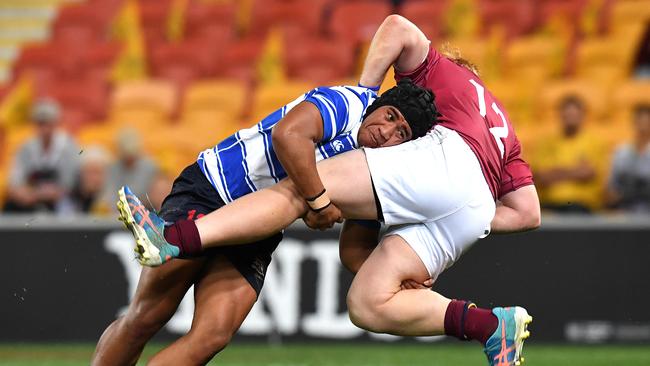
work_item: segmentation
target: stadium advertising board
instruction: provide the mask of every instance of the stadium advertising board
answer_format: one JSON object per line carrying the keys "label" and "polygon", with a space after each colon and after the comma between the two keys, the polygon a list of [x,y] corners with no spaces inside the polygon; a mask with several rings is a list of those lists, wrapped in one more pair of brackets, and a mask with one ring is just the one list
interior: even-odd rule
{"label": "stadium advertising board", "polygon": [[[530,328],[536,341],[603,342],[650,342],[650,317],[643,308],[629,305],[650,302],[650,294],[647,290],[650,226],[640,225],[592,225],[580,226],[552,225],[537,232],[507,236],[491,236],[475,245],[460,261],[441,276],[434,288],[447,296],[474,300],[484,307],[517,304],[525,305],[536,319]],[[136,287],[140,269],[131,252],[131,235],[115,225],[89,223],[81,226],[53,223],[42,225],[29,223],[20,225],[2,224],[0,235],[5,261],[0,267],[2,300],[0,341],[94,341],[114,318],[124,311]],[[239,338],[273,341],[314,340],[362,340],[401,341],[398,337],[369,334],[351,325],[345,309],[345,295],[352,277],[338,262],[337,232],[313,232],[297,226],[289,230],[274,256],[261,297],[239,332]],[[170,339],[186,332],[191,324],[193,308],[191,289],[175,315],[159,335],[160,339]],[[428,337],[418,341],[438,341],[441,337]]]}

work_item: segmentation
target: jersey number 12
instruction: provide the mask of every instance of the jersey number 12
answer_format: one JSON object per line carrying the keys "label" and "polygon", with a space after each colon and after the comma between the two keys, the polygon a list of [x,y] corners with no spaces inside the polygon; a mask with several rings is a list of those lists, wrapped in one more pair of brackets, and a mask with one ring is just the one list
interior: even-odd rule
{"label": "jersey number 12", "polygon": [[[495,102],[492,102],[491,107],[494,112],[500,117],[502,121],[502,125],[489,128],[490,133],[492,134],[495,139],[500,152],[501,158],[504,159],[504,145],[502,139],[507,138],[509,133],[507,123],[504,115]],[[486,102],[485,97],[485,88],[474,80],[470,78],[469,82],[474,85],[476,89],[479,105],[479,112],[482,117],[485,118],[487,114]]]}

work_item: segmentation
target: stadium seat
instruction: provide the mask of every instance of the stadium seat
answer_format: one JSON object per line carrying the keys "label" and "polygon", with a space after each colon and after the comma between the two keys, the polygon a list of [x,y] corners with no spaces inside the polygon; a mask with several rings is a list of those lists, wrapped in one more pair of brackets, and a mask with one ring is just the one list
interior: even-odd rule
{"label": "stadium seat", "polygon": [[246,84],[239,80],[231,80],[223,79],[221,80],[200,81],[190,85],[185,93],[182,104],[182,115],[183,119],[200,119],[204,116],[217,115],[221,116],[222,114],[233,116],[239,120],[247,104],[248,88]]}
{"label": "stadium seat", "polygon": [[566,48],[563,40],[552,37],[538,36],[522,37],[512,41],[507,47],[504,60],[503,73],[509,77],[513,78],[517,78],[523,81],[535,81],[539,83],[551,77],[559,76],[562,72],[564,67]]}
{"label": "stadium seat", "polygon": [[101,42],[89,46],[81,57],[81,63],[82,67],[80,68],[87,77],[96,80],[107,81],[109,80],[113,65],[123,48],[123,44],[116,42]]}
{"label": "stadium seat", "polygon": [[122,83],[117,85],[112,95],[109,119],[123,125],[129,125],[135,128],[146,131],[150,131],[152,127],[159,127],[165,125],[174,111],[177,98],[177,92],[173,84],[168,81],[152,79],[153,80],[142,80]]}
{"label": "stadium seat", "polygon": [[280,84],[262,85],[255,90],[253,101],[253,112],[250,120],[251,122],[260,120],[276,110],[294,100],[306,92],[318,86],[314,83],[299,81],[285,82]]}
{"label": "stadium seat", "polygon": [[302,33],[316,35],[320,29],[325,7],[327,0],[314,0],[310,1],[294,0],[254,0],[252,12],[252,23],[251,32],[258,35],[264,35],[272,26],[284,28],[298,28]]}
{"label": "stadium seat", "polygon": [[[78,66],[78,59],[73,50],[51,43],[49,44],[37,44],[24,47],[14,65],[13,72],[13,79],[16,80],[22,75],[29,74],[33,81],[37,92],[44,89],[48,88],[56,78],[74,72]],[[66,57],[61,57],[61,54],[66,54]],[[72,54],[68,53],[69,50]]]}
{"label": "stadium seat", "polygon": [[121,127],[118,123],[111,123],[111,121],[88,125],[85,126],[77,132],[76,139],[81,149],[87,146],[98,145],[102,146],[112,153],[116,153],[115,140],[118,132]]}
{"label": "stadium seat", "polygon": [[507,112],[509,118],[509,122],[517,129],[522,126],[537,122],[532,120],[532,112],[534,100],[536,94],[534,89],[522,87],[522,85],[517,79],[499,78],[488,83],[487,84],[489,90],[504,106]]}
{"label": "stadium seat", "polygon": [[167,79],[176,83],[177,87],[182,88],[194,80],[211,76],[217,72],[218,66],[218,51],[225,46],[213,44],[208,45],[197,40],[172,43],[164,43],[158,44],[152,52],[150,60],[150,68],[154,77]]}
{"label": "stadium seat", "polygon": [[622,81],[625,77],[629,76],[631,71],[633,54],[635,46],[630,44],[629,40],[613,38],[605,38],[601,39],[585,40],[581,42],[577,50],[575,73],[580,78],[593,80],[605,86],[611,86],[614,82]]}
{"label": "stadium seat", "polygon": [[233,3],[216,3],[214,4],[191,1],[188,6],[185,15],[183,35],[184,39],[205,39],[206,41],[213,42],[214,40],[221,41],[215,44],[211,43],[211,47],[219,47],[227,41],[231,40],[234,34],[235,26],[235,17],[236,9]]}
{"label": "stadium seat", "polygon": [[63,126],[71,132],[75,132],[85,124],[104,119],[106,115],[106,103],[108,92],[106,83],[100,80],[88,79],[60,79],[47,91],[48,95],[59,102],[62,108],[62,114],[61,121]]}
{"label": "stadium seat", "polygon": [[478,3],[481,20],[481,34],[487,35],[496,28],[502,28],[505,32],[506,39],[510,40],[519,36],[529,33],[533,30],[536,21],[535,2],[531,0],[479,0]]}
{"label": "stadium seat", "polygon": [[402,6],[398,9],[398,13],[402,15],[418,26],[429,39],[435,42],[440,37],[443,32],[445,23],[445,14],[447,3],[447,1],[435,0],[413,0],[404,2]]}
{"label": "stadium seat", "polygon": [[235,42],[226,49],[220,59],[221,64],[216,76],[227,78],[233,78],[242,80],[247,82],[251,82],[255,79],[256,65],[264,44],[263,40],[256,37],[246,37]]}
{"label": "stadium seat", "polygon": [[538,2],[538,9],[539,21],[541,24],[545,24],[554,20],[561,20],[567,24],[571,24],[575,31],[580,24],[576,20],[581,19],[583,11],[588,4],[588,0],[573,0],[569,1],[563,0],[543,0]]}
{"label": "stadium seat", "polygon": [[388,1],[378,1],[360,0],[337,3],[334,8],[330,19],[328,29],[331,34],[340,39],[345,39],[352,43],[355,47],[364,42],[369,42],[379,26],[392,10]]}
{"label": "stadium seat", "polygon": [[140,2],[139,14],[141,27],[146,41],[147,47],[152,48],[154,44],[164,43],[167,39],[167,23],[170,10],[170,1],[164,1],[158,2],[152,1],[147,1],[143,2]]}
{"label": "stadium seat", "polygon": [[646,24],[650,19],[650,0],[626,0],[624,1],[618,1],[613,4],[610,18],[610,22],[614,31],[618,28],[631,24]]}
{"label": "stadium seat", "polygon": [[72,44],[81,47],[88,45],[94,42],[101,41],[107,39],[108,23],[113,14],[99,11],[92,5],[79,4],[63,7],[54,21],[52,26],[53,32],[52,38],[58,42]]}
{"label": "stadium seat", "polygon": [[284,52],[285,70],[286,74],[289,78],[312,81],[318,84],[325,85],[334,80],[346,78],[352,75],[354,63],[354,53],[348,42],[337,39],[332,39],[320,37],[298,37],[284,42]]}

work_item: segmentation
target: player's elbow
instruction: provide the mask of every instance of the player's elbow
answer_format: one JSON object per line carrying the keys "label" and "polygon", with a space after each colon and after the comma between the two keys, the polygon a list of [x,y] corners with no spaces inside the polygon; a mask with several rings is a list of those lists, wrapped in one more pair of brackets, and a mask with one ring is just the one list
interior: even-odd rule
{"label": "player's elbow", "polygon": [[392,14],[387,16],[381,25],[381,29],[388,32],[394,32],[398,34],[404,34],[404,32],[408,30],[408,26],[409,22],[407,19],[400,15],[396,14]]}
{"label": "player's elbow", "polygon": [[541,225],[541,214],[540,210],[538,205],[538,207],[532,209],[527,212],[525,219],[525,225],[524,225],[527,230],[534,230],[540,227]]}

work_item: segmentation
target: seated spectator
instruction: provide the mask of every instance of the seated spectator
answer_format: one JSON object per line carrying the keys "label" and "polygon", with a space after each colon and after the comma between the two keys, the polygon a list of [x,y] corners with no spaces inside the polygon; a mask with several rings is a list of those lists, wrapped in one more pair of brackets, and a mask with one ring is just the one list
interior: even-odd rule
{"label": "seated spectator", "polygon": [[110,211],[102,199],[105,189],[108,166],[110,162],[110,157],[106,150],[98,146],[91,146],[83,151],[80,160],[80,166],[78,178],[73,188],[67,197],[62,202],[56,210],[60,212],[90,214],[105,214]]}
{"label": "seated spectator", "polygon": [[10,172],[6,203],[4,207],[4,212],[15,212],[54,211],[57,203],[72,188],[77,174],[79,153],[79,148],[73,139],[66,133],[58,128],[60,113],[59,105],[52,100],[44,99],[36,102],[33,108],[31,117],[36,127],[36,135],[23,144],[20,148],[15,158]]}
{"label": "seated spectator", "polygon": [[561,212],[588,213],[600,207],[602,203],[602,193],[601,189],[602,175],[599,163],[606,154],[605,145],[600,136],[584,126],[586,113],[582,100],[575,96],[568,96],[560,102],[558,111],[560,123],[560,127],[558,131],[540,141],[530,155],[536,183],[540,191],[542,205],[545,209]]}
{"label": "seated spectator", "polygon": [[624,144],[617,148],[614,154],[611,172],[608,184],[608,200],[611,206],[630,212],[650,213],[650,105],[640,105],[635,108],[633,122],[634,126],[634,137],[632,142]]}
{"label": "seated spectator", "polygon": [[[110,166],[106,190],[104,197],[108,200],[108,204],[114,207],[117,200],[117,191],[124,185],[128,185],[132,191],[144,197],[148,197],[148,193],[151,188],[154,181],[158,174],[158,169],[156,164],[142,152],[140,136],[134,129],[124,129],[119,132],[116,140],[117,160]],[[146,205],[150,202],[144,202]]]}

